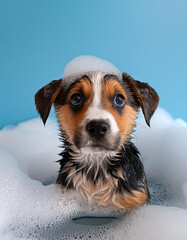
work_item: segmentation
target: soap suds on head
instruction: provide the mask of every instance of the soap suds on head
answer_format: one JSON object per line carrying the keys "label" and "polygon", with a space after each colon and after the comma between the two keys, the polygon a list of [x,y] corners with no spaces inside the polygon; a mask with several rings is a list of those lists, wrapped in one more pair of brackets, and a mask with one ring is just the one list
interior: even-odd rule
{"label": "soap suds on head", "polygon": [[119,70],[111,63],[106,60],[104,60],[94,56],[88,56],[84,55],[75,58],[69,62],[66,66],[64,70],[63,78],[72,76],[77,75],[84,74],[88,72],[99,71],[97,72],[102,72],[110,74],[119,75],[121,74]]}
{"label": "soap suds on head", "polygon": [[[111,209],[99,206],[80,198],[76,192],[69,192],[61,193],[61,189],[52,184],[58,173],[59,168],[59,164],[55,161],[59,159],[58,153],[62,150],[56,147],[62,145],[58,139],[56,123],[50,120],[45,128],[39,119],[35,119],[22,123],[15,127],[7,127],[0,131],[0,181],[0,239],[14,240],[19,239],[39,239],[44,240],[57,239],[61,240],[68,239],[111,239],[122,240],[126,239],[133,240],[163,240],[167,239],[174,240],[178,239],[183,240],[187,240],[187,230],[186,226],[187,218],[187,186],[186,182],[187,172],[187,163],[186,159],[187,153],[187,123],[178,119],[174,121],[167,112],[159,107],[152,119],[151,128],[148,128],[144,122],[143,117],[138,120],[137,129],[134,140],[142,155],[142,160],[144,164],[152,197],[151,203],[130,211]],[[97,226],[92,226],[78,225],[73,223],[72,218],[82,216],[115,216],[117,219],[105,225]],[[42,181],[46,186],[41,183]]]}

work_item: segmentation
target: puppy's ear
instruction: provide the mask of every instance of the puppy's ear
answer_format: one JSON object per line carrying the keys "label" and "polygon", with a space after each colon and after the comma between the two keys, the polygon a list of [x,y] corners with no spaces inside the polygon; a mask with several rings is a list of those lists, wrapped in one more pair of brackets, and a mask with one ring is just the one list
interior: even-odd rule
{"label": "puppy's ear", "polygon": [[157,107],[159,101],[159,97],[155,90],[146,83],[140,82],[133,79],[132,77],[125,73],[123,73],[123,81],[125,85],[129,91],[131,96],[134,98],[136,104],[142,109],[147,125],[150,126],[150,120]]}
{"label": "puppy's ear", "polygon": [[61,81],[62,83],[62,79],[58,80],[55,80],[45,86],[38,91],[35,95],[35,102],[36,108],[40,115],[43,121],[44,125],[45,125],[46,122],[50,112],[52,105],[59,93],[62,88]]}

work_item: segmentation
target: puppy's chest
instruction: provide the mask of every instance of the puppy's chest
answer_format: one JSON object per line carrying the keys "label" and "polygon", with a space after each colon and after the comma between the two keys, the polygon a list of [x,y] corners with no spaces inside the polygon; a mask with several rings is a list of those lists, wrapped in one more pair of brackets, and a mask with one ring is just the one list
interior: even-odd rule
{"label": "puppy's chest", "polygon": [[111,173],[105,171],[97,165],[90,168],[87,167],[80,169],[76,167],[71,167],[71,163],[67,163],[66,168],[65,166],[64,170],[60,173],[65,174],[65,182],[64,187],[67,189],[72,188],[80,193],[84,198],[89,200],[92,199],[99,205],[110,207],[115,207],[123,209],[125,208],[129,208],[140,205],[148,199],[146,187],[141,189],[141,191],[134,190],[130,191],[125,191],[125,186],[129,182],[124,178],[124,174],[121,169],[116,169],[115,174]]}
{"label": "puppy's chest", "polygon": [[121,177],[125,180],[123,177],[121,172],[117,172],[118,178],[116,175],[116,177],[112,177],[110,173],[107,173],[103,171],[103,169],[98,166],[94,166],[90,169],[86,168],[81,170],[77,170],[76,167],[72,167],[69,171],[65,170],[64,173],[66,172],[67,175],[66,180],[67,183],[66,188],[70,186],[74,188],[77,191],[86,199],[93,199],[100,205],[109,206],[107,205],[112,205],[111,201],[117,193],[119,191],[118,187],[119,181],[118,177],[122,176]]}

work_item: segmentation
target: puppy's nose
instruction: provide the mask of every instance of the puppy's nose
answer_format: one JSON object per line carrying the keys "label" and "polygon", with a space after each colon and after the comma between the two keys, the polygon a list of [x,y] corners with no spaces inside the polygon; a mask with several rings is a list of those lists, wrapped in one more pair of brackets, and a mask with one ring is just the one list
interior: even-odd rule
{"label": "puppy's nose", "polygon": [[105,136],[106,134],[110,129],[110,128],[109,124],[104,121],[94,120],[92,121],[91,121],[86,125],[86,129],[88,133],[89,133],[91,137],[97,138],[101,138]]}

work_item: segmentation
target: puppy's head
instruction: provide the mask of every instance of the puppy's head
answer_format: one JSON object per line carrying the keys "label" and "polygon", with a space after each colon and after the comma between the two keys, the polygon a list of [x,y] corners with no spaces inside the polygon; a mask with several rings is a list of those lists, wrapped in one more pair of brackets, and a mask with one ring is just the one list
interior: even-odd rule
{"label": "puppy's head", "polygon": [[155,90],[148,85],[148,84],[137,81],[125,73],[120,76],[112,75],[99,72],[90,72],[85,75],[74,77],[66,77],[66,78],[51,82],[39,90],[35,96],[36,107],[45,125],[52,105],[53,103],[54,105],[58,121],[62,130],[70,144],[76,149],[84,153],[92,153],[111,152],[119,150],[122,145],[128,142],[131,134],[135,125],[135,122],[139,107],[142,109],[147,124],[150,125],[150,120],[158,104],[159,98]]}

